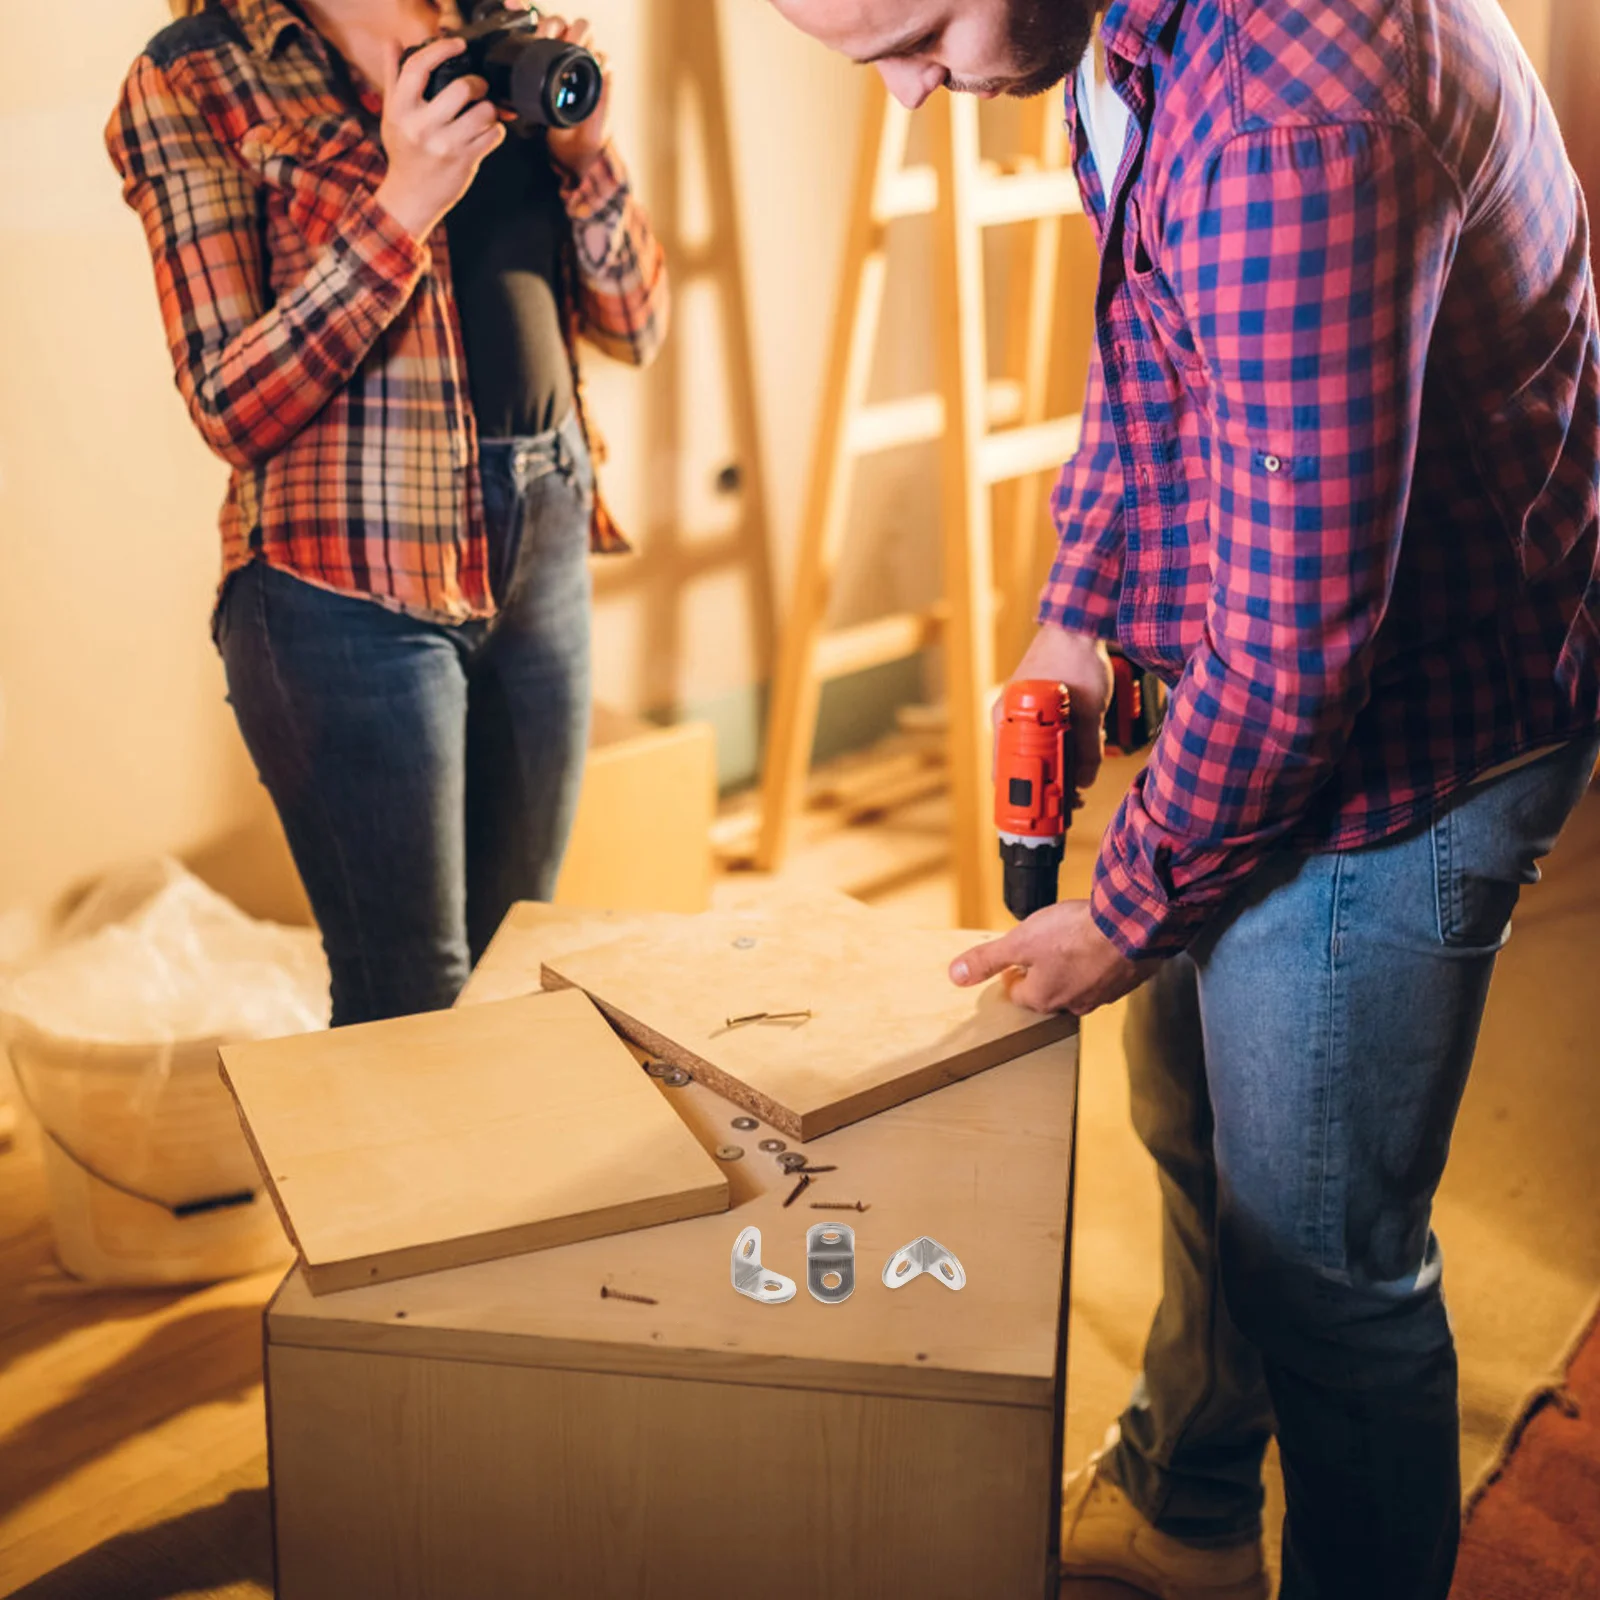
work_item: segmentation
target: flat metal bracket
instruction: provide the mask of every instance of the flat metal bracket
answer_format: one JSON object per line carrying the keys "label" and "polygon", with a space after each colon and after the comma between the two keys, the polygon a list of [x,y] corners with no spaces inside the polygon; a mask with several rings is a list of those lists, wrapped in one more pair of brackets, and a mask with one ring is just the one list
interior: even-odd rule
{"label": "flat metal bracket", "polygon": [[733,1287],[741,1294],[765,1304],[781,1304],[795,1297],[797,1286],[793,1280],[764,1268],[761,1261],[761,1231],[752,1225],[742,1230],[735,1240],[731,1257],[731,1279]]}
{"label": "flat metal bracket", "polygon": [[812,1225],[807,1232],[807,1287],[812,1296],[822,1302],[832,1304],[842,1302],[853,1293],[855,1274],[854,1230],[843,1223],[822,1222]]}
{"label": "flat metal bracket", "polygon": [[952,1290],[963,1289],[967,1276],[955,1255],[930,1237],[922,1236],[897,1251],[889,1258],[883,1271],[883,1283],[894,1290],[926,1272]]}

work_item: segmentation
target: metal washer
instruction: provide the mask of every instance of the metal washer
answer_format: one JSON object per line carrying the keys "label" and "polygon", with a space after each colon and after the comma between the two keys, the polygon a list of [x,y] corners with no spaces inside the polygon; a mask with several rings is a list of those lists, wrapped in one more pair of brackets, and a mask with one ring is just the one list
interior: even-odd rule
{"label": "metal washer", "polygon": [[736,1161],[742,1158],[744,1152],[741,1146],[728,1144],[719,1146],[715,1152],[718,1159],[728,1162]]}
{"label": "metal washer", "polygon": [[735,1129],[742,1131],[748,1131],[756,1129],[759,1124],[755,1118],[747,1116],[740,1116],[732,1119],[731,1126]]}
{"label": "metal washer", "polygon": [[787,1147],[785,1141],[775,1138],[768,1138],[760,1141],[759,1147],[763,1152],[776,1153],[784,1151]]}
{"label": "metal washer", "polygon": [[785,1173],[791,1173],[807,1165],[807,1158],[799,1152],[790,1152],[786,1151],[778,1155],[777,1160],[779,1165]]}
{"label": "metal washer", "polygon": [[691,1075],[685,1070],[678,1067],[670,1067],[666,1072],[660,1075],[660,1082],[669,1087],[682,1087],[692,1082]]}

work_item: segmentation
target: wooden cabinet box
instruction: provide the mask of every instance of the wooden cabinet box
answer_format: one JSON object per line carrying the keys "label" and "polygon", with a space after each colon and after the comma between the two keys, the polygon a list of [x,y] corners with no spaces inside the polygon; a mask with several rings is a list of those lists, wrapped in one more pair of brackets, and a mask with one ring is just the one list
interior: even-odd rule
{"label": "wooden cabinet box", "polygon": [[[708,1148],[738,1144],[744,1155],[724,1163],[734,1193],[731,1212],[313,1299],[296,1269],[266,1312],[267,1393],[279,1600],[1037,1600],[1055,1595],[1077,1041],[1073,1036],[805,1145],[811,1164],[835,1167],[786,1208],[794,1183],[759,1145],[771,1129],[734,1130],[736,1109],[700,1085],[663,1089]],[[805,1288],[804,1233],[823,1218],[855,1228],[856,1288],[842,1304],[822,1304]],[[740,1229],[761,1228],[763,1265],[800,1285],[793,1301],[765,1306],[732,1290],[729,1257]],[[924,1275],[890,1291],[880,1274],[898,1248],[925,1234],[954,1251],[968,1276],[959,1293]],[[852,1200],[867,1211],[812,1209]]]}

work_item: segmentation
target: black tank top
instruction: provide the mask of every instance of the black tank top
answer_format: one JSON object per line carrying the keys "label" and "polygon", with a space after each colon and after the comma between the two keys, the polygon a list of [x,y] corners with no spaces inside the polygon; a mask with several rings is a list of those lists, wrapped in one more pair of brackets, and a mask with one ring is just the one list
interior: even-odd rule
{"label": "black tank top", "polygon": [[562,423],[573,402],[571,371],[562,331],[561,256],[569,224],[541,131],[528,138],[509,131],[501,144],[484,159],[470,189],[446,218],[453,288],[462,327],[469,389],[480,438],[538,435]]}

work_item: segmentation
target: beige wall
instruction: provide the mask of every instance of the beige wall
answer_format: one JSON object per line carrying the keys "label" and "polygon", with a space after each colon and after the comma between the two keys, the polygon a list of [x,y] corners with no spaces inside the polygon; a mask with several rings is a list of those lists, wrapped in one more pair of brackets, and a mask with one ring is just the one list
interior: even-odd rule
{"label": "beige wall", "polygon": [[[173,388],[142,237],[102,150],[101,130],[128,62],[166,17],[164,0],[79,0],[70,74],[37,69],[58,54],[60,14],[53,6],[12,7],[0,73],[0,689],[0,909],[43,906],[113,860],[164,849],[220,861],[236,831],[260,826],[266,809],[230,716],[206,623],[216,568],[215,515],[224,472],[198,442]],[[647,376],[592,362],[593,407],[613,448],[604,480],[642,555],[603,577],[596,646],[599,693],[625,710],[713,700],[757,679],[770,642],[771,593],[758,521],[726,562],[690,577],[680,555],[741,521],[737,500],[715,495],[715,471],[736,457],[713,283],[682,286],[673,360]],[[759,336],[751,350],[759,455],[768,482],[774,566],[788,574],[843,223],[841,198],[859,105],[860,77],[782,26],[762,0],[733,0],[721,8],[744,275]],[[662,231],[694,240],[709,209],[696,148],[683,137],[684,72],[703,69],[715,39],[704,0],[599,0],[588,10],[619,71],[618,131],[648,197],[675,197]]]}
{"label": "beige wall", "polygon": [[236,824],[254,786],[222,700],[222,678],[204,629],[216,560],[215,515],[224,473],[197,443],[171,385],[148,265],[137,226],[121,206],[100,134],[122,72],[164,13],[158,0],[87,0],[73,15],[72,71],[42,71],[38,63],[59,59],[61,14],[50,7],[12,7],[6,23],[13,42],[0,66],[0,497],[0,909],[41,904],[109,860],[146,850],[186,848]]}

